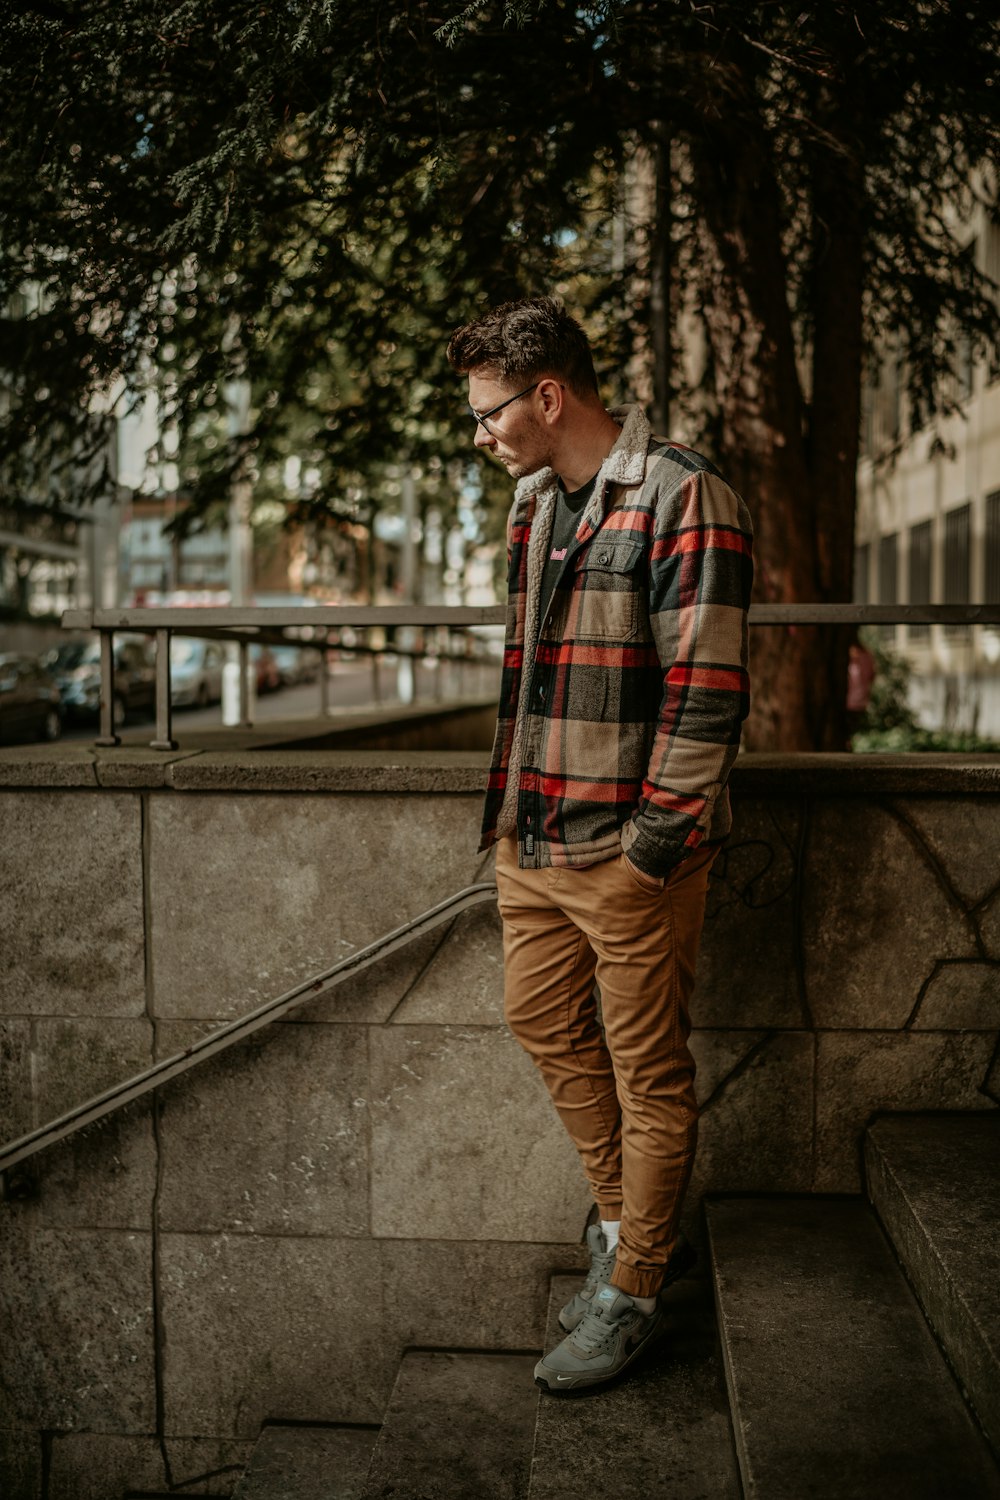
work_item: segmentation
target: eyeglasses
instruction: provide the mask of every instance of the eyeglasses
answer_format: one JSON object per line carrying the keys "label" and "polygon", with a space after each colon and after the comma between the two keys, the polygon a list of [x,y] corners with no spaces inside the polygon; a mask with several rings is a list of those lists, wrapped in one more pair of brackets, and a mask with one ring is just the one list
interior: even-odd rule
{"label": "eyeglasses", "polygon": [[487,422],[509,405],[535,390],[541,381],[535,383],[500,403],[485,413],[480,414],[470,405],[469,410],[477,426],[482,425],[489,435],[493,436]]}

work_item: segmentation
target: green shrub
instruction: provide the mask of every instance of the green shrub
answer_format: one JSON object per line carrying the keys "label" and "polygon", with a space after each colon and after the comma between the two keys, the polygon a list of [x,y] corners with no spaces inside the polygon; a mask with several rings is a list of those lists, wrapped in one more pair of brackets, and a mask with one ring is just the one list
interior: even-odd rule
{"label": "green shrub", "polygon": [[850,741],[852,751],[862,753],[956,752],[964,753],[1000,752],[1000,741],[986,739],[968,732],[927,730],[916,726],[903,725],[885,729],[859,730]]}
{"label": "green shrub", "polygon": [[867,628],[858,633],[861,644],[869,650],[875,659],[876,669],[869,702],[852,742],[855,749],[859,737],[869,733],[880,734],[891,731],[919,732],[916,721],[908,702],[908,691],[911,674],[910,663],[893,650],[875,630]]}

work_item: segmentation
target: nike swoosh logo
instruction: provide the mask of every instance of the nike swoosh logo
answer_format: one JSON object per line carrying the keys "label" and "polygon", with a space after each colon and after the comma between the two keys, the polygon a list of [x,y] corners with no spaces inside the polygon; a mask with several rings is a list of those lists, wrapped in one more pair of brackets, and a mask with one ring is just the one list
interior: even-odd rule
{"label": "nike swoosh logo", "polygon": [[558,1382],[567,1381],[572,1379],[575,1377],[572,1375],[557,1375],[556,1378]]}

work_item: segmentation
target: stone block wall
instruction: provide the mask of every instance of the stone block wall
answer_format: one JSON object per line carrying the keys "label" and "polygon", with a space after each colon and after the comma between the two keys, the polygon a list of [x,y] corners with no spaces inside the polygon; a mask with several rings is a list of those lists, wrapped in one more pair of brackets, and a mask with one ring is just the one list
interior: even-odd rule
{"label": "stone block wall", "polygon": [[[499,924],[493,907],[480,906],[124,1112],[37,1156],[0,1203],[0,1490],[8,1500],[111,1500],[126,1489],[228,1493],[264,1418],[378,1423],[404,1346],[537,1348],[550,1273],[583,1266],[581,1241],[590,1206],[581,1171],[532,1066],[503,1026]],[[482,758],[368,755],[165,756],[66,749],[0,755],[4,905],[0,917],[0,1110],[8,1141],[319,971],[465,885],[490,878],[490,860],[476,854]],[[703,1126],[687,1221],[694,1234],[705,1191],[859,1192],[861,1130],[876,1110],[997,1108],[1000,985],[1000,767],[963,762],[911,768],[822,757],[770,764],[748,756],[734,778],[735,828],[713,871],[694,1014]]]}

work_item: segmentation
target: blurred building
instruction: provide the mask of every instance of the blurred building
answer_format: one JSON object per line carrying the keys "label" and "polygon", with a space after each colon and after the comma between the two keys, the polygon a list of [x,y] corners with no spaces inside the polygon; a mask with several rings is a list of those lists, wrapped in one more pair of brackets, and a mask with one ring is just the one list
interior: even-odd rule
{"label": "blurred building", "polygon": [[[990,359],[975,359],[968,339],[959,345],[959,365],[951,392],[960,409],[952,416],[922,422],[906,398],[904,366],[894,350],[884,349],[865,393],[857,513],[854,599],[860,603],[1000,603],[1000,350]],[[1000,737],[1000,627],[882,626],[885,638],[912,667],[912,703],[922,724]],[[967,252],[993,281],[1000,283],[1000,227],[980,208],[968,225]]]}

